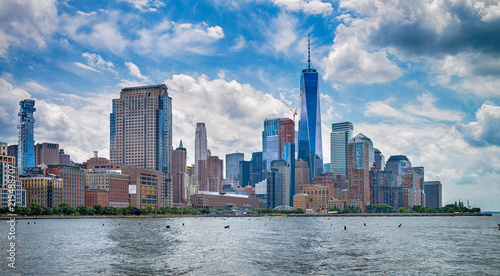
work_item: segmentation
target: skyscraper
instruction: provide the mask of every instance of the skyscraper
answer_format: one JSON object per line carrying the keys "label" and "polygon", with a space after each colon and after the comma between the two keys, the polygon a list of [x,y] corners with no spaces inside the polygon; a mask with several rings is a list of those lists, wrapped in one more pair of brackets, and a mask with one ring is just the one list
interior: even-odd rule
{"label": "skyscraper", "polygon": [[[123,164],[146,169],[160,171],[166,175],[160,178],[166,181],[163,186],[165,191],[161,192],[171,199],[172,194],[170,177],[172,172],[172,99],[168,96],[166,84],[124,88],[121,91],[119,99],[113,99],[113,109],[110,115],[110,159],[112,164]],[[172,202],[165,202],[161,199],[164,205],[170,206]]]}
{"label": "skyscraper", "polygon": [[240,153],[236,152],[237,153],[226,154],[226,173],[225,178],[228,179],[234,178],[237,181],[239,181],[239,163],[244,160],[244,153]]}
{"label": "skyscraper", "polygon": [[185,185],[187,169],[186,164],[186,158],[187,154],[186,150],[183,146],[181,140],[179,147],[173,151],[172,165],[173,173],[172,177],[173,195],[173,202],[174,206],[183,207],[188,203],[185,197],[185,189],[184,185]]}
{"label": "skyscraper", "polygon": [[407,157],[403,155],[394,155],[389,158],[385,166],[385,170],[387,171],[391,171],[393,175],[394,183],[393,185],[397,187],[401,187],[403,182],[403,176],[404,172],[412,166],[411,163]]}
{"label": "skyscraper", "polygon": [[425,206],[428,207],[432,207],[441,208],[442,206],[442,185],[440,181],[426,181],[423,183],[423,187],[425,194]]}
{"label": "skyscraper", "polygon": [[336,175],[347,175],[347,167],[348,155],[347,153],[349,140],[352,138],[353,133],[353,124],[350,122],[343,122],[341,123],[336,123],[332,124],[332,131],[330,135],[330,143],[331,147],[330,151],[331,159],[331,165],[330,170]]}
{"label": "skyscraper", "polygon": [[113,99],[113,111],[111,114],[110,155],[112,164],[125,164],[141,168],[152,169],[165,173],[167,177],[170,177],[171,169],[172,147],[172,101],[167,92],[167,87],[163,84],[157,85],[123,88],[120,94],[120,99]]}
{"label": "skyscraper", "polygon": [[322,139],[321,132],[321,117],[320,106],[319,83],[318,73],[316,70],[311,68],[310,53],[310,44],[308,38],[308,68],[303,70],[300,79],[300,118],[298,130],[298,159],[301,159],[307,162],[310,170],[310,178],[320,175],[323,171]]}
{"label": "skyscraper", "polygon": [[35,105],[35,100],[26,99],[19,102],[20,108],[20,112],[17,114],[20,118],[20,123],[18,126],[19,131],[18,142],[18,156],[19,174],[25,173],[26,169],[31,167],[35,167],[35,151],[34,130],[34,126],[35,120],[33,115],[36,110]]}
{"label": "skyscraper", "polygon": [[[263,151],[262,154],[263,168],[263,172],[267,171],[270,167],[272,161],[281,159],[281,145],[280,141],[281,135],[280,136],[281,123],[280,125],[281,118],[266,118],[264,122],[264,130],[262,134],[262,147]],[[263,176],[268,176],[265,172]]]}
{"label": "skyscraper", "polygon": [[203,160],[207,160],[208,155],[207,146],[207,133],[205,125],[205,123],[199,122],[196,127],[195,138],[195,177],[196,181],[200,181],[200,168],[199,161]]}
{"label": "skyscraper", "polygon": [[369,173],[373,158],[373,145],[371,139],[360,133],[350,140],[348,147],[348,173],[349,177],[348,181],[349,185],[349,199],[352,201],[358,201],[362,202],[362,209],[365,210],[370,203],[370,185]]}
{"label": "skyscraper", "polygon": [[59,164],[59,144],[49,143],[45,143],[39,144],[39,143],[35,145],[35,150],[36,164],[37,166],[42,164],[49,165],[55,165]]}
{"label": "skyscraper", "polygon": [[222,187],[223,175],[223,160],[219,159],[218,156],[211,156],[204,160],[200,160],[199,164],[200,170],[200,176],[199,191],[204,191],[221,192],[223,191]]}

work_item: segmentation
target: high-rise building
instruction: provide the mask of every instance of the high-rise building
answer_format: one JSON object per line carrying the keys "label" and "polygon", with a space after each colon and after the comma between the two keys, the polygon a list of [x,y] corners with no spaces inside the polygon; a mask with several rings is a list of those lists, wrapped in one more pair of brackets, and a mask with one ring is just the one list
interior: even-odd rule
{"label": "high-rise building", "polygon": [[60,149],[59,152],[59,163],[60,165],[64,165],[69,166],[71,162],[70,161],[70,155],[66,154],[65,155],[64,149]]}
{"label": "high-rise building", "polygon": [[285,145],[288,143],[295,145],[295,123],[292,119],[288,118],[285,118],[280,120],[280,138],[281,150],[283,153],[285,149]]}
{"label": "high-rise building", "polygon": [[238,176],[238,182],[240,187],[244,187],[251,186],[250,183],[250,173],[251,161],[246,161],[243,160],[239,161],[239,166],[238,171],[239,169]]}
{"label": "high-rise building", "polygon": [[283,176],[277,168],[270,168],[267,174],[267,208],[274,208],[283,205]]}
{"label": "high-rise building", "polygon": [[18,161],[17,163],[18,153],[18,145],[16,144],[12,144],[14,145],[9,145],[7,148],[7,155],[12,156],[16,158],[16,162],[15,166],[18,167]]}
{"label": "high-rise building", "polygon": [[172,100],[168,94],[166,84],[157,85],[123,88],[121,91],[119,99],[113,99],[113,109],[110,115],[110,158],[112,164],[123,164],[145,169],[158,171],[164,174],[163,178],[166,182],[161,186],[166,190],[159,193],[165,195],[167,199],[161,199],[157,201],[171,207],[172,191],[171,177],[172,169]]}
{"label": "high-rise building", "polygon": [[35,150],[34,131],[34,127],[35,119],[33,115],[36,110],[35,105],[35,100],[26,99],[19,102],[20,108],[20,112],[17,114],[20,118],[20,122],[18,126],[19,131],[18,142],[18,157],[19,174],[24,174],[27,168],[35,167]]}
{"label": "high-rise building", "polygon": [[200,168],[199,161],[203,160],[207,160],[209,153],[208,155],[207,142],[207,132],[205,124],[206,123],[198,122],[196,127],[195,138],[195,175],[196,181],[200,181]]}
{"label": "high-rise building", "polygon": [[373,159],[370,158],[370,154],[373,153],[373,145],[371,139],[360,133],[350,140],[348,147],[348,167],[349,199],[352,201],[361,201],[363,205],[361,209],[365,210],[370,203],[370,183],[369,174],[371,166],[370,164],[373,164]]}
{"label": "high-rise building", "polygon": [[185,197],[185,186],[187,171],[186,163],[187,151],[183,146],[181,140],[179,147],[173,151],[172,167],[173,171],[172,179],[173,193],[173,202],[174,206],[182,207],[186,207],[187,201]]}
{"label": "high-rise building", "polygon": [[374,162],[373,167],[379,168],[380,170],[384,170],[385,166],[385,158],[384,156],[379,149],[374,148]]}
{"label": "high-rise building", "polygon": [[199,161],[200,174],[199,191],[204,191],[221,192],[223,191],[222,187],[223,177],[223,160],[219,159],[218,156],[211,156],[204,160]]}
{"label": "high-rise building", "polygon": [[309,175],[310,171],[307,162],[303,160],[299,160],[295,162],[295,192],[300,192],[302,187],[303,186],[312,183]]}
{"label": "high-rise building", "polygon": [[321,175],[323,171],[322,137],[321,132],[321,116],[320,105],[319,82],[318,72],[314,69],[311,68],[310,53],[310,45],[308,42],[308,68],[303,70],[302,71],[300,82],[300,119],[298,129],[298,159],[303,160],[307,162],[310,170],[310,179],[315,176]]}
{"label": "high-rise building", "polygon": [[234,178],[237,181],[239,181],[239,167],[240,161],[244,161],[244,153],[240,153],[236,152],[237,153],[226,154],[226,173],[225,177],[226,179],[230,179]]}
{"label": "high-rise building", "polygon": [[52,174],[59,177],[63,179],[62,202],[67,203],[73,207],[85,206],[85,193],[86,179],[84,170],[77,167],[69,166],[49,165],[46,171],[48,175]]}
{"label": "high-rise building", "polygon": [[19,179],[18,169],[16,166],[16,159],[14,156],[8,155],[8,148],[6,143],[0,143],[0,208],[3,207],[9,206],[9,203],[14,204],[20,207],[25,207],[27,202],[26,201],[26,191],[22,185],[21,181]]}
{"label": "high-rise building", "polygon": [[[294,195],[290,196],[290,186],[291,188],[290,181],[290,170],[285,160],[277,160],[279,161],[274,161],[270,164],[272,169],[276,169],[281,173],[282,181],[281,190],[282,194],[281,198],[282,200],[282,204],[280,205],[289,206],[293,205],[293,196]],[[289,200],[292,199],[292,201]]]}
{"label": "high-rise building", "polygon": [[404,172],[412,166],[411,163],[406,156],[402,155],[395,155],[390,157],[386,163],[385,168],[386,171],[388,171],[392,172],[393,177],[394,181],[393,186],[400,187],[402,186],[403,180],[403,176]]}
{"label": "high-rise building", "polygon": [[[280,140],[281,136],[280,134],[281,130],[281,123],[280,125],[281,118],[273,118],[269,119],[267,117],[264,121],[264,130],[262,134],[262,154],[263,168],[262,168],[264,172],[268,170],[272,161],[281,159],[281,144]],[[264,173],[264,177],[268,174]]]}
{"label": "high-rise building", "polygon": [[426,181],[423,183],[423,187],[425,194],[425,206],[428,207],[432,207],[441,208],[442,206],[442,185],[440,181]]}
{"label": "high-rise building", "polygon": [[262,181],[262,164],[263,166],[262,159],[262,152],[253,152],[252,155],[250,167],[250,185],[255,188],[256,183],[258,183]]}
{"label": "high-rise building", "polygon": [[347,169],[348,155],[347,153],[349,140],[352,138],[353,133],[353,124],[350,122],[344,122],[332,124],[332,131],[330,135],[330,142],[331,150],[330,148],[331,164],[330,169],[334,174],[339,175],[347,175]]}
{"label": "high-rise building", "polygon": [[45,143],[39,144],[39,143],[35,145],[35,150],[36,166],[43,164],[48,165],[55,165],[59,164],[59,144],[51,143]]}

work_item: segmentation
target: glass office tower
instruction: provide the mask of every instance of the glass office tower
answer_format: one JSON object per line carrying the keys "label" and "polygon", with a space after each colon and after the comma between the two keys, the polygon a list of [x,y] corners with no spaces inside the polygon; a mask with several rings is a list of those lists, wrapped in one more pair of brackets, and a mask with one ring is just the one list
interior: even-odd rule
{"label": "glass office tower", "polygon": [[19,102],[20,108],[18,115],[20,118],[20,122],[18,126],[19,131],[18,144],[18,162],[19,167],[18,169],[20,175],[24,174],[27,168],[35,167],[35,151],[34,130],[34,126],[35,120],[33,115],[36,110],[35,105],[35,100],[26,99]]}
{"label": "glass office tower", "polygon": [[347,171],[348,153],[347,155],[349,141],[352,137],[353,133],[353,124],[350,122],[343,122],[341,123],[336,123],[332,124],[332,131],[330,135],[331,153],[331,171],[336,175],[347,175]]}
{"label": "glass office tower", "polygon": [[308,68],[303,70],[302,71],[300,82],[300,117],[298,135],[298,159],[303,160],[307,162],[310,170],[310,180],[314,177],[322,174],[323,170],[322,140],[321,131],[321,117],[320,106],[319,83],[319,79],[318,72],[314,69],[311,68],[310,56],[308,62]]}

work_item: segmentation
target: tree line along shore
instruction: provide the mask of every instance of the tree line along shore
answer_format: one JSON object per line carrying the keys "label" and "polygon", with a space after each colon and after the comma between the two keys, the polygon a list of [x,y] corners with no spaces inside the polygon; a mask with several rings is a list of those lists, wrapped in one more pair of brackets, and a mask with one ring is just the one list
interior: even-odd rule
{"label": "tree line along shore", "polygon": [[73,207],[66,203],[61,203],[57,206],[52,208],[45,208],[33,202],[29,207],[15,207],[15,211],[12,214],[7,207],[0,208],[0,218],[8,219],[14,216],[17,218],[95,218],[118,217],[122,218],[129,217],[165,217],[188,216],[299,216],[475,216],[492,215],[481,213],[480,208],[468,208],[460,204],[449,204],[441,208],[427,207],[417,205],[407,209],[403,208],[395,209],[391,206],[384,204],[379,204],[371,205],[367,208],[367,212],[361,212],[360,208],[348,207],[342,210],[334,208],[313,211],[293,210],[295,211],[271,209],[253,209],[235,210],[230,207],[210,209],[204,208],[199,209],[193,208],[162,207],[155,209],[148,207],[141,209],[131,206],[123,208],[107,207],[102,207],[101,205]]}

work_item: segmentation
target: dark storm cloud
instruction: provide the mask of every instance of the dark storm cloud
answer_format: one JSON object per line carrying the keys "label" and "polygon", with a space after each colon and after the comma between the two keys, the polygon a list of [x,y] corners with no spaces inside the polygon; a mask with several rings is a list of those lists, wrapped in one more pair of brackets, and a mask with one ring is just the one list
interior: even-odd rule
{"label": "dark storm cloud", "polygon": [[379,29],[371,34],[370,41],[375,45],[381,47],[392,47],[401,50],[410,56],[421,55],[441,57],[448,54],[455,55],[462,52],[468,52],[472,51],[479,52],[497,57],[500,56],[500,19],[496,19],[492,21],[483,21],[481,14],[476,10],[464,3],[458,3],[454,4],[448,3],[447,10],[450,16],[449,23],[441,30],[432,25],[432,21],[424,17],[417,18],[412,20],[406,18],[406,22],[394,21],[381,22]]}

